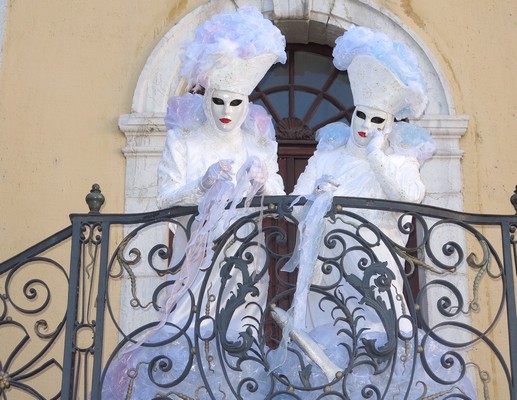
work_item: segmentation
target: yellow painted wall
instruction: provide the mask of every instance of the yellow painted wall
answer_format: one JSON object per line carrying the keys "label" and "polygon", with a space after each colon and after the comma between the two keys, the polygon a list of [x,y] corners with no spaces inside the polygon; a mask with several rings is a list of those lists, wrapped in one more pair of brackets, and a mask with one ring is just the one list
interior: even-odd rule
{"label": "yellow painted wall", "polygon": [[[48,0],[42,1],[8,0],[0,79],[0,262],[12,256],[69,224],[68,213],[88,211],[84,199],[93,183],[99,183],[107,200],[103,212],[124,212],[125,159],[121,152],[126,140],[117,125],[118,115],[130,113],[133,93],[140,73],[153,48],[166,32],[184,15],[206,1],[136,0],[98,0],[86,1]],[[420,38],[435,56],[450,85],[457,113],[470,115],[469,130],[461,142],[465,154],[462,164],[465,210],[471,212],[512,214],[514,210],[508,201],[517,183],[515,161],[517,105],[517,1],[510,0],[378,0],[378,4],[402,19]]]}
{"label": "yellow painted wall", "polygon": [[68,213],[88,211],[84,198],[93,183],[98,182],[107,199],[103,212],[123,212],[124,198],[125,161],[121,150],[125,144],[125,138],[118,128],[118,116],[130,112],[133,93],[140,73],[152,49],[178,17],[198,5],[188,5],[188,1],[171,2],[167,0],[139,1],[115,0],[111,1],[84,1],[48,0],[42,1],[8,1],[3,58],[0,70],[0,260],[4,260],[69,224]]}
{"label": "yellow painted wall", "polygon": [[439,0],[435,1],[419,0],[385,0],[378,3],[397,15],[418,35],[435,56],[450,85],[457,113],[470,115],[469,130],[460,143],[465,153],[462,165],[465,212],[511,214],[515,212],[509,201],[517,183],[517,172],[514,148],[517,141],[512,126],[517,120],[517,8],[517,2],[510,0]]}

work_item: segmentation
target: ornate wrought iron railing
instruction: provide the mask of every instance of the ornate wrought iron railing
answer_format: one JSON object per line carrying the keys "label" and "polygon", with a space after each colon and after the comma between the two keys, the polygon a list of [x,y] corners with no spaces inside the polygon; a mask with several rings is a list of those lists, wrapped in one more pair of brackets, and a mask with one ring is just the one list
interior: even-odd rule
{"label": "ornate wrought iron railing", "polygon": [[[90,213],[71,215],[72,225],[0,265],[2,311],[0,317],[2,348],[0,355],[0,393],[3,399],[202,399],[400,399],[517,399],[517,343],[512,335],[517,331],[515,285],[517,216],[509,215],[475,215],[421,205],[355,198],[336,198],[325,220],[325,234],[315,263],[307,298],[306,323],[291,319],[294,294],[297,289],[296,274],[281,271],[293,257],[294,239],[303,202],[291,208],[293,197],[265,197],[263,205],[257,197],[249,210],[230,222],[214,243],[212,260],[183,299],[165,318],[161,312],[184,258],[181,236],[188,238],[196,228],[195,207],[175,208],[143,214],[126,215],[100,214],[101,196],[89,196]],[[396,226],[374,225],[371,221],[389,221],[395,215]],[[392,237],[396,229],[409,244],[403,245]],[[91,195],[99,194],[95,185]]]}

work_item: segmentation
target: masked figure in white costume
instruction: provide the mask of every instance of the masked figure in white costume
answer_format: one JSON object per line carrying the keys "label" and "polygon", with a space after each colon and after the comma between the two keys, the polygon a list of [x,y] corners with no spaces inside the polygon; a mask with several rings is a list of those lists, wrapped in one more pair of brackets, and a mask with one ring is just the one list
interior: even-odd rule
{"label": "masked figure in white costume", "polygon": [[[200,219],[206,218],[203,228],[211,239],[216,239],[242,212],[231,213],[222,209],[230,201],[238,202],[244,197],[251,197],[258,194],[269,195],[284,195],[282,179],[278,173],[277,154],[277,144],[271,118],[263,108],[249,103],[248,97],[270,67],[277,62],[286,62],[285,39],[278,29],[255,8],[243,8],[235,13],[218,15],[203,24],[196,32],[196,38],[184,49],[182,73],[190,84],[203,87],[205,91],[204,96],[188,94],[170,99],[165,121],[168,129],[167,139],[158,172],[159,190],[157,199],[159,208],[181,205],[200,205]],[[203,275],[198,271],[207,267],[211,260],[211,245],[207,245],[198,252],[203,261],[186,259],[169,300],[178,304],[174,313],[177,321],[189,316],[193,305],[190,300],[179,303],[179,298],[189,290],[198,296]],[[184,248],[190,249],[183,231],[171,227],[175,233],[171,266],[175,267],[185,255]],[[231,322],[238,325],[227,327],[236,334],[241,328],[244,315],[235,315]],[[266,298],[268,282],[266,276],[260,283],[260,293]],[[217,292],[217,278],[210,289],[212,294]]]}
{"label": "masked figure in white costume", "polygon": [[[424,199],[425,188],[420,176],[420,166],[434,154],[436,147],[427,130],[401,120],[419,118],[427,106],[426,85],[415,56],[401,43],[394,41],[384,34],[364,27],[353,27],[337,40],[333,54],[335,67],[348,72],[355,108],[350,127],[342,122],[330,124],[317,131],[318,148],[298,180],[292,193],[308,199],[299,215],[297,247],[283,270],[292,271],[298,267],[297,285],[292,306],[289,310],[272,310],[276,320],[283,326],[283,346],[273,360],[273,366],[296,382],[298,370],[292,350],[297,348],[308,357],[313,368],[310,379],[313,386],[326,384],[351,399],[378,398],[394,399],[437,398],[448,395],[470,396],[474,393],[471,383],[463,378],[461,362],[445,366],[442,359],[451,349],[431,340],[421,341],[422,333],[411,320],[404,296],[404,261],[395,250],[403,251],[409,236],[404,225],[410,219],[389,211],[345,208],[326,218],[335,196],[381,199],[419,203]],[[416,354],[421,345],[424,353]]]}
{"label": "masked figure in white costume", "polygon": [[[424,80],[414,55],[400,43],[395,42],[382,33],[361,27],[353,27],[338,39],[333,53],[335,67],[348,72],[355,108],[350,127],[342,122],[329,124],[317,132],[318,146],[292,192],[308,200],[299,212],[298,241],[292,257],[284,268],[285,272],[298,269],[296,290],[291,308],[287,310],[273,309],[274,318],[284,328],[282,345],[272,358],[272,366],[296,383],[300,367],[294,354],[298,349],[308,357],[312,366],[311,383],[315,385],[336,382],[332,389],[345,392],[352,398],[364,399],[363,389],[370,385],[380,390],[379,398],[406,398],[396,396],[409,390],[422,375],[411,382],[411,369],[416,360],[414,355],[408,356],[415,348],[416,326],[411,323],[403,291],[403,262],[394,251],[395,246],[405,246],[409,234],[400,232],[398,214],[387,211],[360,209],[345,209],[334,216],[325,217],[335,196],[359,197],[420,203],[425,196],[425,188],[420,177],[420,165],[436,151],[429,132],[417,126],[399,120],[420,117],[427,104]],[[408,398],[416,398],[423,390],[417,389]]]}
{"label": "masked figure in white costume", "polygon": [[[333,53],[335,67],[348,72],[355,108],[350,127],[340,122],[328,125],[317,132],[318,145],[305,170],[299,178],[292,194],[308,197],[315,196],[319,193],[328,192],[327,197],[338,196],[374,198],[420,203],[425,196],[425,188],[420,177],[420,165],[434,153],[435,147],[428,132],[412,124],[397,121],[407,118],[418,118],[427,106],[424,81],[415,58],[401,43],[394,42],[385,35],[365,28],[353,27],[338,39]],[[392,272],[390,288],[393,298],[385,298],[387,308],[395,311],[398,318],[406,313],[402,281],[394,256],[383,245],[371,247],[378,259],[372,259],[370,255],[359,252],[350,252],[343,262],[346,274],[353,274],[362,280],[365,263],[386,262]],[[398,229],[398,214],[374,210],[347,210],[354,212],[373,224],[398,245],[405,245],[408,237]],[[325,275],[316,271],[311,283],[326,285],[336,281],[336,274]],[[321,316],[310,315],[314,308],[310,307],[307,315],[306,328],[311,329],[322,324]],[[341,217],[341,228],[351,230],[361,222]],[[339,246],[334,249],[324,249],[322,255],[327,256],[343,249]],[[324,228],[327,232],[336,228],[336,224],[329,224]],[[292,269],[297,266],[293,261],[286,269]],[[361,234],[365,236],[368,229],[363,229]]]}
{"label": "masked figure in white costume", "polygon": [[[158,208],[198,205],[199,214],[190,229],[193,234],[188,238],[185,231],[189,217],[180,217],[170,224],[174,236],[170,266],[174,283],[160,300],[162,315],[160,323],[138,336],[138,342],[121,351],[125,372],[107,379],[109,388],[105,393],[117,397],[131,386],[134,398],[149,398],[168,389],[189,398],[202,395],[205,385],[199,371],[205,370],[213,388],[229,395],[230,390],[224,387],[221,364],[217,351],[211,344],[217,340],[240,344],[241,334],[251,327],[250,333],[256,336],[259,317],[254,315],[265,308],[268,284],[267,268],[258,255],[242,269],[235,267],[225,270],[231,277],[226,283],[226,289],[221,289],[222,267],[226,256],[231,257],[240,245],[230,243],[221,251],[214,255],[214,241],[238,218],[253,211],[248,208],[224,210],[228,206],[257,195],[285,195],[277,163],[277,145],[271,118],[263,108],[249,103],[248,97],[273,63],[286,61],[285,39],[279,30],[256,9],[247,6],[232,13],[217,14],[198,28],[193,41],[185,46],[182,56],[183,65],[181,72],[191,87],[204,89],[204,96],[188,93],[170,99],[166,116],[167,138],[158,172]],[[239,285],[247,274],[258,277],[254,283],[258,293],[245,292],[246,302],[253,301],[252,307],[237,306],[231,313],[226,313],[228,320],[218,321],[216,309],[220,311],[231,296],[243,288]],[[174,365],[172,370],[162,372],[158,364],[147,372],[152,357],[157,357],[164,363]],[[238,230],[239,238],[245,237],[261,224],[255,225],[248,223]],[[196,366],[195,354],[201,351],[204,367]],[[247,372],[233,372],[230,378],[236,382]],[[193,318],[198,311],[203,322],[194,327]],[[164,345],[155,349],[148,344],[162,341]],[[205,343],[193,352],[197,340]]]}

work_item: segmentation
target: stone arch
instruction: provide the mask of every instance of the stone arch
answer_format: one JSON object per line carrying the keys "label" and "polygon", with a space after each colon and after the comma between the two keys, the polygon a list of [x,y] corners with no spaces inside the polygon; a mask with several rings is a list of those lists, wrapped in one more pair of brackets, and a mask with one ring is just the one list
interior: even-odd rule
{"label": "stone arch", "polygon": [[[416,55],[429,83],[429,95],[430,101],[426,114],[454,115],[454,108],[448,85],[434,57],[421,40],[398,18],[371,1],[349,0],[341,0],[331,3],[303,1],[294,2],[272,2],[268,7],[267,2],[245,1],[239,3],[256,6],[280,28],[289,42],[301,43],[312,42],[333,46],[335,39],[352,25],[364,25],[384,32],[395,39],[405,43]],[[149,57],[139,78],[133,99],[132,112],[140,113],[155,112],[164,112],[168,98],[173,95],[181,94],[186,86],[179,77],[181,61],[177,55],[181,50],[184,43],[192,39],[196,27],[203,21],[210,18],[214,14],[235,9],[234,1],[229,0],[210,2],[195,9],[175,24],[159,42]]]}

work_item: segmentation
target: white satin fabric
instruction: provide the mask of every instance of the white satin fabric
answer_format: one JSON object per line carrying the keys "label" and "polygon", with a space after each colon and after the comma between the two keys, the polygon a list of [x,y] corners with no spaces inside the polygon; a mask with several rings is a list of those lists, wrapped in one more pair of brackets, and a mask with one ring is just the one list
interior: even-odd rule
{"label": "white satin fabric", "polygon": [[[205,196],[205,192],[200,186],[200,180],[210,165],[220,160],[227,159],[232,160],[232,184],[237,185],[236,176],[237,172],[251,157],[255,157],[264,162],[266,166],[268,178],[264,186],[264,195],[284,195],[282,179],[278,173],[277,154],[277,143],[273,141],[258,141],[256,133],[243,129],[236,129],[230,132],[222,132],[214,129],[206,122],[200,129],[190,132],[183,130],[169,130],[163,154],[158,173],[159,185],[158,204],[160,208],[175,206],[198,205]],[[175,266],[183,258],[187,240],[183,230],[177,230],[171,223],[171,228],[175,234],[173,244],[173,253],[171,266]],[[189,301],[179,303],[173,314],[175,324],[185,320],[191,313],[191,305]],[[215,227],[211,235],[212,239],[218,238],[232,221],[227,221],[222,214],[220,221]],[[202,272],[190,288],[197,298],[204,276]],[[268,279],[264,279],[261,283],[261,298],[259,303],[264,303],[267,296]],[[216,293],[219,288],[219,280],[216,267],[215,269],[211,294]],[[239,320],[245,315],[236,315],[234,330],[239,330],[242,324]],[[238,211],[232,220],[242,216],[245,211]],[[185,223],[187,218],[179,218],[180,222]],[[192,228],[196,229],[197,223]]]}
{"label": "white satin fabric", "polygon": [[[300,176],[292,194],[310,197],[316,190],[315,183],[326,175],[337,187],[332,196],[360,197],[412,202],[421,202],[425,193],[425,187],[421,180],[419,171],[420,165],[417,159],[396,154],[387,154],[378,149],[366,154],[366,147],[359,147],[350,139],[340,146],[324,146],[312,156],[305,170]],[[404,245],[408,238],[397,229],[399,214],[379,210],[349,209],[378,227],[392,240],[400,245]],[[403,284],[395,258],[383,243],[373,248],[379,262],[386,262],[396,277],[392,284],[392,296],[403,295]],[[332,318],[328,310],[322,312],[318,304],[311,300],[312,293],[308,299],[306,327],[309,331],[326,323],[332,323]],[[330,230],[338,228],[354,232],[359,222],[355,219],[343,216],[334,223],[325,223],[323,235],[317,231],[308,236],[317,237],[325,236]],[[357,265],[363,254],[351,252],[345,259],[345,272],[362,278],[363,273]],[[336,272],[328,275],[323,274],[319,268],[315,266],[312,284],[327,285],[340,279]],[[320,255],[326,257],[336,256],[343,249],[339,246],[331,250],[320,244]],[[398,317],[408,312],[405,302],[401,296],[393,307]],[[346,296],[358,296],[358,293],[343,280],[342,289]],[[369,317],[372,328],[380,322],[373,311]],[[362,233],[366,239],[376,240],[371,232],[363,229]],[[359,244],[348,237],[348,246]],[[349,129],[343,125],[338,125],[339,129]],[[383,326],[377,326],[381,331]]]}

